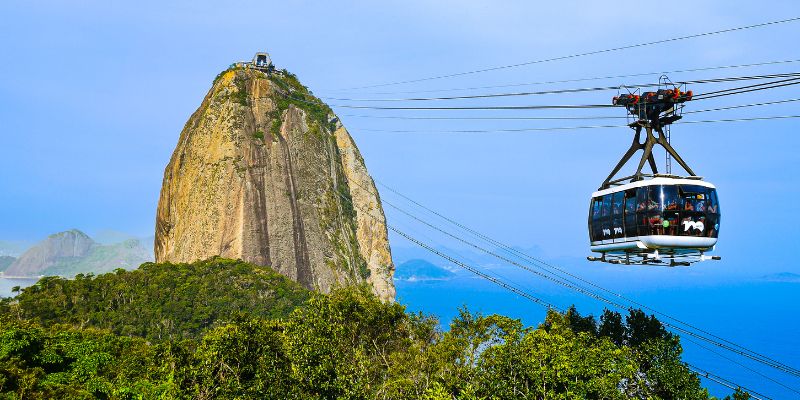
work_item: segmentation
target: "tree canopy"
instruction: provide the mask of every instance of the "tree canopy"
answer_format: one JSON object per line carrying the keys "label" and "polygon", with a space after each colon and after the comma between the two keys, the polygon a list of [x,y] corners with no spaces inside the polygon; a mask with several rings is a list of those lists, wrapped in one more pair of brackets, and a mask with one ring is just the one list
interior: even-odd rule
{"label": "tree canopy", "polygon": [[[5,300],[0,317],[0,399],[77,398],[128,399],[153,398],[198,399],[577,399],[708,399],[709,394],[682,361],[679,339],[665,330],[655,318],[633,309],[625,316],[608,310],[598,319],[580,315],[574,307],[563,314],[551,310],[539,327],[526,327],[518,320],[498,315],[483,315],[463,309],[444,332],[435,317],[409,312],[401,304],[381,302],[367,286],[340,288],[327,295],[302,291],[265,269],[236,261],[214,259],[194,264],[165,265],[145,264],[141,270],[70,280],[46,279],[12,300]],[[167,330],[158,318],[172,321]],[[199,272],[203,279],[188,276]],[[254,305],[261,298],[267,305]]]}

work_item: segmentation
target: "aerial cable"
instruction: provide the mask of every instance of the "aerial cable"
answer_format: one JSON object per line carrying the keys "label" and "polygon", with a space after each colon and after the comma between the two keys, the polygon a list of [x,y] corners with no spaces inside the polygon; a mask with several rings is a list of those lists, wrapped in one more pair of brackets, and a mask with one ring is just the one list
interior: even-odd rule
{"label": "aerial cable", "polygon": [[800,391],[787,385],[760,372],[755,369],[748,367],[748,366],[722,354],[704,345],[689,337],[684,337],[684,339],[703,349],[712,353],[724,359],[750,371],[751,372],[760,376],[784,388],[794,392],[800,395]]}
{"label": "aerial cable", "polygon": [[620,294],[605,288],[566,270],[529,255],[510,246],[494,239],[482,233],[460,223],[426,206],[390,187],[378,181],[378,184],[398,196],[455,226],[481,239],[490,244],[501,248],[521,259],[540,264],[564,274],[590,286],[612,295],[620,299],[664,317],[735,346],[747,351],[749,350],[725,339],[703,330],[669,315],[661,312]]}
{"label": "aerial cable", "polygon": [[391,106],[372,106],[350,105],[329,105],[332,107],[359,109],[382,110],[529,110],[552,109],[575,109],[608,108],[614,108],[618,106],[607,104],[591,104],[587,105],[536,105],[514,106],[485,106],[443,107],[424,107],[402,106],[393,107]]}
{"label": "aerial cable", "polygon": [[702,99],[709,96],[736,91],[747,89],[756,88],[760,88],[769,89],[772,85],[776,85],[786,83],[797,82],[800,78],[796,77],[789,78],[756,84],[755,84],[724,89],[708,92],[700,93],[693,97],[693,100],[697,100]]}
{"label": "aerial cable", "polygon": [[[592,120],[615,119],[629,119],[629,117],[623,116],[590,116],[568,117],[539,117],[515,116],[473,117],[468,116],[460,117],[417,116],[366,115],[352,114],[340,114],[339,117],[350,118],[392,119],[395,120]],[[758,106],[772,105],[777,104],[800,101],[800,98],[791,99],[731,106],[706,109],[687,111],[682,112],[684,115],[691,114],[734,109]]]}
{"label": "aerial cable", "polygon": [[689,121],[680,121],[674,124],[689,124],[712,123],[739,122],[761,121],[766,120],[772,120],[789,119],[800,118],[800,115],[784,115],[782,116],[756,117],[748,118],[743,118],[721,119],[711,120]]}
{"label": "aerial cable", "polygon": [[[413,219],[429,227],[458,241],[496,258],[544,278],[622,310],[630,309],[624,305],[617,303],[587,289],[582,287],[578,284],[563,279],[553,272],[547,271],[543,273],[534,270],[527,266],[518,263],[494,252],[442,229],[404,210],[383,198],[384,203]],[[789,374],[800,376],[799,372],[781,363],[732,343],[732,347],[683,328],[674,325],[664,321],[663,325],[670,328],[740,355],[765,364]],[[375,196],[376,193],[356,182],[352,182]],[[742,351],[734,347],[741,347]],[[544,270],[541,266],[537,268]],[[692,325],[684,324],[690,327]]]}
{"label": "aerial cable", "polygon": [[[554,266],[518,251],[502,243],[469,228],[409,198],[384,184],[378,183],[394,193],[435,215],[483,239],[489,243],[502,248],[511,253],[515,253],[522,259],[526,258],[534,262],[548,267],[563,273],[635,305],[642,307],[702,333],[727,343],[735,348],[726,345],[666,322],[662,322],[664,325],[704,341],[785,372],[800,377],[800,371],[760,354],[717,336],[663,313],[616,293]],[[449,236],[454,237],[453,235],[433,226],[387,202],[390,206],[419,221]],[[621,309],[628,308],[605,298],[593,292],[590,296]],[[457,239],[490,254],[497,256],[493,253],[470,242]],[[504,261],[519,265],[507,259],[500,257]],[[371,190],[357,183],[355,184],[371,192]],[[579,284],[565,280],[571,284],[580,287]],[[581,287],[582,293],[589,290]],[[550,271],[551,275],[558,275]]]}
{"label": "aerial cable", "polygon": [[747,392],[753,398],[759,400],[771,400],[772,398],[730,381],[719,376],[697,367],[692,365],[688,363],[685,363],[688,368],[700,376],[704,377],[730,389],[733,390],[741,389]]}
{"label": "aerial cable", "polygon": [[[562,313],[565,312],[550,303],[532,295],[527,292],[497,278],[488,275],[442,252],[402,231],[387,223],[387,228],[417,245],[440,257],[457,265],[489,281],[522,297],[532,301],[549,309],[555,309]],[[351,199],[339,193],[340,197],[362,211],[366,211],[360,206],[353,203]],[[376,220],[382,220],[370,212],[366,212],[367,215]],[[731,383],[730,381],[721,378],[715,375],[710,374],[726,382]],[[369,188],[364,188],[373,194],[375,194]],[[708,371],[701,370],[708,376]],[[360,187],[365,187],[357,183],[353,182]],[[688,366],[691,367],[689,363],[684,363]],[[738,386],[750,391],[742,386]],[[759,392],[752,392],[757,394]]]}
{"label": "aerial cable", "polygon": [[712,98],[720,97],[745,93],[756,91],[771,89],[782,87],[795,85],[800,84],[800,80],[796,79],[791,82],[771,86],[767,87],[760,87],[743,90],[732,92],[715,94],[711,95],[705,95],[702,97],[694,100],[704,100]]}
{"label": "aerial cable", "polygon": [[[452,133],[456,134],[467,133],[507,133],[526,132],[549,131],[596,129],[621,128],[628,127],[628,125],[586,125],[582,126],[550,127],[524,128],[494,129],[476,129],[454,130],[438,130],[434,129],[422,130],[395,130],[373,129],[356,129],[356,131],[383,133]],[[800,115],[782,115],[780,116],[774,116],[743,118],[721,119],[708,120],[682,121],[675,122],[674,124],[693,124],[758,121],[788,119],[800,118]]]}
{"label": "aerial cable", "polygon": [[407,80],[342,89],[340,90],[350,90],[389,86],[435,80],[469,75],[506,69],[575,58],[606,53],[672,42],[733,32],[799,21],[800,17],[791,18],[738,27],[671,38],[623,46],[568,55],[513,64],[498,66],[463,72]]}
{"label": "aerial cable", "polygon": [[800,101],[800,98],[789,99],[776,101],[753,103],[741,105],[730,106],[706,109],[687,111],[683,112],[684,115],[689,114],[693,114],[698,113],[719,111],[735,109],[750,107],[770,105],[786,103]]}
{"label": "aerial cable", "polygon": [[[375,102],[429,101],[464,100],[474,99],[497,98],[527,96],[576,93],[598,91],[604,91],[624,89],[645,88],[659,85],[659,83],[646,83],[644,84],[606,86],[598,87],[577,88],[559,89],[542,91],[528,92],[494,93],[471,95],[438,97],[391,98],[352,98],[330,97],[320,97],[325,100],[346,101]],[[680,81],[673,82],[677,85],[688,84],[703,84],[729,82],[734,81],[771,79],[786,77],[800,77],[800,72],[793,72],[764,75],[755,75],[721,78],[714,78],[698,80]]]}
{"label": "aerial cable", "polygon": [[393,116],[371,115],[340,114],[340,117],[364,118],[385,119],[414,120],[586,120],[609,119],[627,119],[630,117],[622,116],[596,116],[574,117],[452,117],[418,116]]}
{"label": "aerial cable", "polygon": [[[626,306],[608,299],[577,284],[563,279],[553,272],[547,271],[541,266],[536,266],[545,272],[541,272],[534,270],[528,266],[516,262],[494,252],[442,229],[396,206],[383,198],[383,202],[409,217],[443,234],[471,247],[512,265],[516,266],[543,278],[607,304],[618,309],[625,310],[630,308]],[[719,342],[665,321],[662,321],[664,326],[696,338],[740,355],[765,364],[789,374],[800,376],[789,367],[782,364],[769,358],[753,352],[755,355],[748,353],[750,350],[743,351]],[[368,191],[370,190],[355,182],[354,183]],[[737,345],[733,346],[742,347]]]}
{"label": "aerial cable", "polygon": [[[432,253],[460,267],[493,283],[522,297],[532,301],[549,309],[553,309],[561,313],[566,311],[542,299],[532,295],[524,290],[517,287],[496,277],[492,276],[454,258],[436,249],[430,245],[414,237],[395,227],[387,222],[386,225],[388,229]],[[369,211],[356,204],[342,193],[336,192],[340,197],[351,205],[363,212],[376,221],[383,220],[374,215]]]}
{"label": "aerial cable", "polygon": [[[339,104],[330,106],[332,107],[358,109],[379,110],[488,110],[533,110],[556,109],[578,109],[609,108],[620,107],[616,105],[604,104],[568,105],[533,105],[511,106],[376,106]],[[691,101],[702,100],[724,96],[764,90],[793,85],[800,84],[800,74],[792,74],[792,78],[778,80],[757,84],[742,86],[714,91],[696,95]]]}
{"label": "aerial cable", "polygon": [[520,296],[543,306],[549,309],[554,309],[562,313],[565,311],[556,306],[531,295],[523,290],[484,273],[447,255],[399,230],[387,223],[387,227],[394,232],[415,244],[444,259],[485,279]]}
{"label": "aerial cable", "polygon": [[743,68],[781,64],[788,64],[800,62],[800,59],[793,59],[789,60],[783,60],[744,64],[684,69],[665,71],[657,71],[641,73],[589,77],[587,78],[577,78],[560,80],[542,81],[510,84],[456,88],[407,91],[385,92],[359,93],[363,95],[392,95],[422,93],[428,93],[473,90],[492,89],[550,84],[568,83],[614,79],[644,76],[676,74],[674,73],[698,72],[714,70]]}

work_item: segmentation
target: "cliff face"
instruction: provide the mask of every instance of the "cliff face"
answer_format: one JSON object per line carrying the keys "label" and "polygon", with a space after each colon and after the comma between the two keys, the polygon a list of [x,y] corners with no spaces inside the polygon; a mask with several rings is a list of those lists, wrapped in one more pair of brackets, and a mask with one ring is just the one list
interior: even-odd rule
{"label": "cliff face", "polygon": [[327,106],[314,97],[290,74],[277,72],[270,75],[250,69],[233,69],[220,74],[198,110],[192,115],[181,133],[178,144],[166,168],[156,217],[155,256],[157,262],[189,262],[217,255],[271,267],[308,288],[328,292],[333,286],[369,281],[380,298],[394,299],[393,271],[383,211],[374,184],[350,135]]}

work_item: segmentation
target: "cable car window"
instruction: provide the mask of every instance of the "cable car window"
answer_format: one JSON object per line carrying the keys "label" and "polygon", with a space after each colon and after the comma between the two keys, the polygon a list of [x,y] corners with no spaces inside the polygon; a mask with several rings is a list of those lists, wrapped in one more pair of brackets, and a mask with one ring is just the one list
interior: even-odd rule
{"label": "cable car window", "polygon": [[707,221],[706,225],[706,232],[705,236],[712,238],[718,238],[719,225],[720,221],[720,216],[716,214],[708,214],[706,220]]}
{"label": "cable car window", "polygon": [[706,212],[707,204],[709,196],[708,197],[709,188],[695,185],[683,185],[680,187],[681,209],[685,211],[693,211],[702,213]]}
{"label": "cable car window", "polygon": [[675,236],[679,234],[679,223],[680,219],[679,217],[679,213],[674,211],[670,211],[668,212],[664,212],[662,222],[662,231],[664,235],[670,235]]}
{"label": "cable car window", "polygon": [[637,203],[636,190],[627,190],[625,193],[625,214],[628,215],[634,214],[636,211],[638,206]]}
{"label": "cable car window", "polygon": [[638,209],[645,211],[659,210],[660,191],[658,186],[653,186],[651,187],[642,187],[638,189],[642,192],[637,192],[644,196],[644,201],[640,204]]}
{"label": "cable car window", "polygon": [[638,206],[637,191],[633,189],[625,191],[625,214],[624,219],[625,237],[633,237],[637,236],[637,216],[636,214]]}
{"label": "cable car window", "polygon": [[602,198],[598,197],[593,199],[592,212],[592,219],[595,220],[599,219],[601,215],[602,202]]}
{"label": "cable car window", "polygon": [[611,195],[605,195],[602,200],[602,204],[601,217],[606,217],[610,215],[611,211]]}
{"label": "cable car window", "polygon": [[644,236],[651,234],[650,216],[654,213],[650,210],[656,210],[658,206],[655,193],[651,188],[647,186],[636,188],[637,198],[637,209],[636,218],[639,236]]}
{"label": "cable car window", "polygon": [[679,204],[678,187],[674,185],[664,185],[660,187],[660,200],[661,210],[671,211],[679,209]]}
{"label": "cable car window", "polygon": [[716,190],[712,189],[710,189],[709,194],[709,198],[707,206],[706,211],[707,212],[711,214],[719,214],[720,212],[719,207]]}
{"label": "cable car window", "polygon": [[621,216],[623,212],[624,192],[618,192],[613,194],[612,199],[612,210],[614,216]]}
{"label": "cable car window", "polygon": [[659,213],[649,213],[646,219],[646,229],[649,235],[664,235],[664,225],[662,215]]}

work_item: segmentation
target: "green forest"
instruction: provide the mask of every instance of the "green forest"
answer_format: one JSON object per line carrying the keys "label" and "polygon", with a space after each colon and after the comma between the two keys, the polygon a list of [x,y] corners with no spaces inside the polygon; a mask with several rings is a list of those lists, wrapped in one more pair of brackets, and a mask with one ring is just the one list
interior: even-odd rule
{"label": "green forest", "polygon": [[[551,310],[537,327],[526,327],[518,320],[498,315],[480,315],[463,308],[446,330],[434,316],[407,312],[402,304],[381,302],[366,285],[339,288],[326,295],[307,291],[269,268],[232,260],[217,258],[190,264],[145,264],[133,271],[120,270],[99,276],[81,275],[72,280],[45,278],[11,298],[0,300],[0,399],[437,399],[708,399],[709,393],[682,361],[680,339],[667,331],[656,318],[634,309],[625,315],[606,310],[599,318],[580,315],[574,307],[562,314]],[[736,392],[732,399],[748,399],[747,394]]]}

